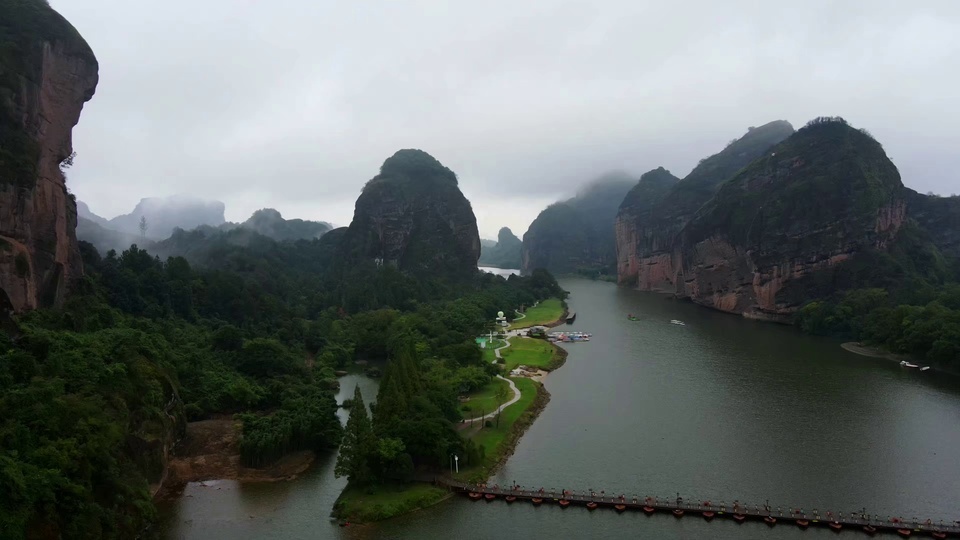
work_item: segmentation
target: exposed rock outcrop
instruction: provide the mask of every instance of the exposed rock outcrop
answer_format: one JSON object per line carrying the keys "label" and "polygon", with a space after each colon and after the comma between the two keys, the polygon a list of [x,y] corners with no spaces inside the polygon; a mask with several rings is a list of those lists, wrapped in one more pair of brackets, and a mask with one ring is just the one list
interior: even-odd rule
{"label": "exposed rock outcrop", "polygon": [[899,173],[878,142],[839,119],[816,121],[792,135],[725,182],[672,239],[669,245],[643,254],[637,275],[640,289],[669,291],[710,307],[755,318],[787,321],[805,299],[831,293],[829,270],[867,250],[887,250],[906,219],[906,203]]}
{"label": "exposed rock outcrop", "polygon": [[61,303],[71,282],[82,274],[82,264],[75,234],[77,211],[74,197],[68,193],[60,166],[71,158],[73,152],[71,134],[85,102],[93,96],[98,80],[98,63],[88,45],[70,24],[43,1],[0,3],[0,43],[1,49],[17,52],[0,56],[0,311],[21,311]]}
{"label": "exposed rock outcrop", "polygon": [[367,183],[356,203],[354,217],[341,242],[344,264],[372,264],[378,266],[391,266],[415,277],[436,278],[458,281],[471,278],[476,274],[480,250],[480,241],[475,216],[469,202],[459,190],[456,174],[425,152],[409,149],[399,151],[383,163],[379,174]]}
{"label": "exposed rock outcrop", "polygon": [[615,228],[618,282],[622,279],[635,279],[639,272],[638,266],[640,259],[636,249],[645,242],[637,235],[644,230],[636,225],[640,223],[647,223],[666,195],[675,187],[680,180],[662,167],[643,174],[639,182],[627,194],[621,204],[615,222]]}
{"label": "exposed rock outcrop", "polygon": [[[639,193],[630,200],[625,199],[618,212],[617,239],[618,282],[625,285],[635,285],[648,290],[671,289],[657,264],[669,255],[677,235],[699,208],[713,196],[721,184],[776,144],[784,140],[795,131],[787,121],[777,120],[749,130],[744,136],[732,142],[720,152],[703,160],[682,180],[678,182],[650,208],[633,207],[647,199]],[[630,244],[630,238],[636,239],[636,244]]]}
{"label": "exposed rock outcrop", "polygon": [[543,268],[555,274],[573,273],[580,271],[613,273],[616,261],[616,239],[614,231],[614,222],[618,208],[627,193],[635,183],[634,177],[622,172],[612,172],[589,183],[571,199],[548,206],[531,224],[523,238],[523,249],[521,259],[521,269],[524,274],[530,274],[534,269]]}

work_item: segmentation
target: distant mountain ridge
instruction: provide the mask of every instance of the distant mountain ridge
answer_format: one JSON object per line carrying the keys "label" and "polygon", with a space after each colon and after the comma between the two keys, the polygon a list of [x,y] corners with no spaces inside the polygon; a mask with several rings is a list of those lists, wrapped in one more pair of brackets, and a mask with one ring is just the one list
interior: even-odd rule
{"label": "distant mountain ridge", "polygon": [[479,261],[479,265],[502,268],[519,269],[521,263],[522,241],[517,237],[513,233],[508,227],[502,227],[499,232],[497,241],[481,240],[481,252]]}
{"label": "distant mountain ridge", "polygon": [[635,177],[620,171],[606,174],[590,182],[571,199],[550,205],[537,216],[524,235],[521,259],[521,269],[524,274],[530,274],[534,269],[543,268],[555,274],[582,272],[614,273],[616,259],[616,240],[614,232],[614,221],[619,207],[624,197],[636,182]]}

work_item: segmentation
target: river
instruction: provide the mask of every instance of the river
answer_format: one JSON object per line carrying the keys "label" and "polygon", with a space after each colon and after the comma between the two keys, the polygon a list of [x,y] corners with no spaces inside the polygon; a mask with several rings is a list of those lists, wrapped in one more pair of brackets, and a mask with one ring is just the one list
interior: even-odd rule
{"label": "river", "polygon": [[[594,333],[592,342],[568,344],[568,362],[545,381],[553,398],[493,482],[551,488],[606,490],[610,493],[665,496],[755,503],[839,510],[940,519],[960,519],[960,459],[960,378],[907,370],[890,361],[859,356],[841,349],[836,341],[802,335],[793,328],[746,320],[652,294],[619,288],[608,283],[566,278],[560,284],[572,293],[569,302],[578,315],[573,328]],[[307,474],[294,482],[256,485],[221,482],[213,487],[188,486],[182,498],[162,509],[165,537],[203,540],[271,538],[449,538],[532,537],[769,538],[833,537],[828,529],[799,530],[782,524],[771,530],[762,524],[674,517],[544,506],[478,502],[455,498],[426,510],[375,525],[340,528],[328,521],[328,513],[344,482],[332,477],[334,455],[328,454]],[[348,397],[359,380],[366,399],[372,399],[376,383],[365,378],[343,381],[340,399]],[[626,320],[627,312],[641,317],[637,322]],[[669,324],[670,319],[684,320],[685,326]]]}

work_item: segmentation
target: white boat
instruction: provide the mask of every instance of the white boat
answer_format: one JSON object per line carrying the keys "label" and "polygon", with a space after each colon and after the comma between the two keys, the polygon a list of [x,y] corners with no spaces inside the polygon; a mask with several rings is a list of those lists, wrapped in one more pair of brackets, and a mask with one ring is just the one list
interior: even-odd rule
{"label": "white boat", "polygon": [[906,361],[901,361],[900,364],[901,366],[909,368],[918,368],[919,366],[915,364],[910,363]]}
{"label": "white boat", "polygon": [[671,320],[670,323],[673,324],[678,325],[685,326],[685,323],[679,320]]}
{"label": "white boat", "polygon": [[920,371],[926,371],[932,368],[929,367],[931,366],[925,366],[920,368]]}

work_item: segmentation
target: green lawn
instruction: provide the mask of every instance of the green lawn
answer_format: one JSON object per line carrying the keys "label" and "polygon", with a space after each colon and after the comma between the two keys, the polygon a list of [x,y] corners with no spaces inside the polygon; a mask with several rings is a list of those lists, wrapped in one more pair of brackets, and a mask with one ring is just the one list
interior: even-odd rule
{"label": "green lawn", "polygon": [[505,361],[505,369],[510,370],[515,368],[519,365],[526,365],[532,367],[547,368],[556,350],[552,343],[540,339],[519,337],[515,337],[510,340],[510,346],[500,352]]}
{"label": "green lawn", "polygon": [[551,298],[540,302],[537,306],[528,308],[524,318],[514,321],[511,325],[510,329],[520,329],[538,325],[542,325],[556,321],[562,316],[564,310],[561,300],[557,298]]}
{"label": "green lawn", "polygon": [[496,358],[494,350],[499,347],[504,345],[505,341],[500,339],[496,339],[492,342],[488,342],[486,346],[482,351],[483,355],[483,359],[488,363],[492,363]]}
{"label": "green lawn", "polygon": [[497,388],[502,387],[506,389],[506,397],[504,401],[508,401],[512,398],[512,394],[506,381],[499,379],[493,379],[490,383],[476,392],[469,394],[470,400],[459,404],[465,418],[479,417],[482,411],[485,414],[495,411],[499,404],[496,398],[496,394]]}
{"label": "green lawn", "polygon": [[[510,446],[504,442],[513,429],[523,429],[522,423],[529,423],[534,421],[530,414],[521,419],[535,401],[540,384],[527,378],[512,378],[522,396],[518,402],[506,408],[501,414],[499,427],[484,428],[479,430],[472,438],[475,443],[484,447],[486,458],[483,466],[474,466],[467,468],[461,468],[458,479],[472,482],[485,480],[489,474],[490,467],[499,461]],[[496,419],[492,424],[496,427]],[[517,425],[519,420],[522,425]]]}
{"label": "green lawn", "polygon": [[449,491],[424,483],[412,483],[401,485],[388,484],[366,488],[346,487],[335,504],[336,515],[342,519],[359,523],[378,521],[436,504],[448,496]]}

